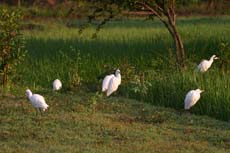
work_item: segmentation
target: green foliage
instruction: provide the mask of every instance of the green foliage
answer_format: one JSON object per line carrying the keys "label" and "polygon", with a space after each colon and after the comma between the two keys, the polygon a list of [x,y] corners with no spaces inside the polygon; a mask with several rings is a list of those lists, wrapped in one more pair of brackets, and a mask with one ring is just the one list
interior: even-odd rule
{"label": "green foliage", "polygon": [[223,41],[220,45],[220,50],[219,54],[220,54],[221,65],[221,69],[224,71],[230,71],[230,43],[228,42],[224,43]]}
{"label": "green foliage", "polygon": [[[66,79],[60,79],[65,82],[65,88],[69,90],[79,87],[81,84],[81,80],[82,82],[80,75],[81,64],[82,64],[80,51],[75,49],[75,48],[71,46],[70,45],[66,51],[59,50],[59,54],[58,58],[56,55],[52,60],[54,60],[54,61],[58,59],[61,61],[63,61],[64,67],[62,67],[66,70],[67,70],[65,75],[66,77]],[[53,69],[56,69],[58,71],[62,73],[62,71],[61,67],[58,67],[58,66]],[[58,74],[57,72],[56,77],[60,78],[64,78],[61,76],[64,74]],[[65,53],[68,52],[68,54]],[[52,79],[54,79],[53,77]]]}
{"label": "green foliage", "polygon": [[170,37],[165,29],[159,21],[147,21],[139,20],[115,21],[110,23],[99,33],[99,37],[93,40],[90,38],[94,30],[93,28],[87,29],[80,37],[76,27],[70,28],[59,22],[40,22],[44,27],[44,31],[25,31],[25,34],[27,42],[28,56],[27,60],[21,64],[17,72],[22,75],[19,85],[37,89],[50,89],[53,80],[57,77],[63,82],[63,86],[69,87],[72,81],[70,81],[76,69],[74,68],[77,63],[77,53],[80,49],[80,61],[78,67],[78,72],[81,88],[73,87],[77,92],[86,89],[90,91],[100,91],[101,83],[97,78],[101,73],[103,78],[108,74],[103,72],[119,68],[121,71],[121,84],[118,90],[115,94],[132,97],[138,99],[157,105],[176,108],[178,110],[183,110],[183,107],[185,95],[188,91],[199,87],[205,90],[200,100],[192,109],[192,113],[209,115],[224,120],[229,120],[230,116],[229,112],[229,96],[230,88],[229,84],[230,80],[229,73],[219,73],[219,69],[218,65],[220,61],[216,60],[208,72],[201,76],[193,72],[200,61],[208,58],[213,54],[222,57],[219,52],[221,42],[227,42],[230,38],[229,24],[230,22],[230,17],[206,18],[195,17],[187,19],[183,18],[178,20],[178,28],[181,32],[182,36],[185,41],[185,47],[188,52],[188,71],[183,73],[175,70],[174,60]]}
{"label": "green foliage", "polygon": [[228,100],[230,96],[228,92],[230,88],[229,87],[230,80],[228,79],[229,75],[226,74],[224,75],[217,73],[219,70],[214,68],[217,63],[214,63],[212,67],[209,71],[204,74],[196,73],[195,68],[182,73],[178,72],[171,72],[170,74],[164,71],[156,76],[154,76],[154,80],[151,81],[151,86],[148,91],[147,95],[144,101],[147,101],[155,105],[161,106],[172,107],[178,109],[183,109],[184,105],[184,100],[186,93],[190,90],[199,88],[205,90],[205,92],[201,94],[201,97],[199,101],[195,106],[191,108],[191,112],[204,115],[205,114],[214,117],[229,121],[230,115],[229,111],[230,107]]}
{"label": "green foliage", "polygon": [[147,80],[145,80],[145,76],[143,75],[146,73],[142,73],[138,75],[134,75],[132,80],[130,82],[129,86],[129,90],[132,90],[130,91],[135,93],[135,97],[139,97],[137,98],[143,101],[146,97],[149,92],[149,88],[150,89],[152,85],[151,82],[150,82]]}
{"label": "green foliage", "polygon": [[193,4],[198,4],[202,1],[200,0],[177,0],[177,3],[183,5],[183,6],[187,6]]}
{"label": "green foliage", "polygon": [[97,92],[96,93],[91,96],[90,95],[89,101],[89,105],[90,111],[95,112],[99,103],[101,102],[102,98],[103,95],[101,93]]}
{"label": "green foliage", "polygon": [[68,87],[73,88],[80,86],[81,80],[81,78],[79,74],[79,69],[82,63],[81,58],[80,52],[78,49],[78,51],[72,47],[70,47],[71,51],[73,58],[72,57],[68,59],[70,60],[69,78],[69,82],[70,86]]}
{"label": "green foliage", "polygon": [[9,80],[8,79],[9,76],[13,76],[16,69],[16,67],[24,58],[26,53],[25,48],[25,42],[20,31],[21,21],[22,17],[20,12],[11,10],[4,9],[0,11],[0,72],[2,80],[1,83],[5,86],[6,86]]}

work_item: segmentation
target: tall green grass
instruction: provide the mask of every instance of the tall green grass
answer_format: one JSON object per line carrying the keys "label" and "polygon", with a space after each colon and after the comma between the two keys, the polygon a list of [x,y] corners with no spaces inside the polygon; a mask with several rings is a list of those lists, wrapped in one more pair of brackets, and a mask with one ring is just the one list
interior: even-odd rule
{"label": "tall green grass", "polygon": [[[105,26],[100,32],[95,40],[90,38],[95,31],[92,27],[85,30],[82,35],[79,35],[77,26],[66,27],[63,21],[32,21],[36,24],[39,24],[45,28],[41,30],[24,31],[27,42],[28,56],[24,63],[19,66],[18,70],[18,74],[15,79],[19,85],[34,88],[50,88],[52,81],[57,78],[61,79],[66,89],[73,83],[69,80],[74,80],[74,73],[78,73],[81,82],[100,86],[100,82],[97,77],[108,70],[119,67],[122,75],[122,84],[120,90],[120,94],[137,98],[144,97],[144,100],[154,104],[183,109],[183,102],[185,95],[189,90],[200,87],[207,91],[202,96],[200,100],[192,109],[194,113],[205,114],[226,120],[230,120],[230,74],[226,73],[221,73],[218,69],[218,61],[214,63],[209,72],[203,75],[194,72],[197,64],[204,58],[208,58],[213,54],[219,54],[219,44],[222,42],[229,42],[230,38],[230,17],[202,18],[197,17],[195,18],[182,18],[178,20],[178,27],[184,41],[188,64],[188,70],[184,72],[176,71],[173,55],[173,42],[166,28],[158,20],[150,21],[133,20],[119,21],[114,21]],[[132,84],[134,76],[138,77],[140,73],[145,73],[149,72],[144,81],[151,83],[144,96],[137,92],[130,92],[130,88],[133,88]],[[79,24],[73,21],[73,25]]]}
{"label": "tall green grass", "polygon": [[156,105],[171,107],[175,108],[180,109],[184,107],[184,99],[186,94],[189,90],[199,88],[205,90],[205,92],[201,94],[201,98],[199,101],[191,110],[193,112],[204,115],[205,114],[213,117],[220,118],[225,120],[229,120],[230,116],[230,107],[229,102],[230,96],[229,92],[230,86],[230,82],[229,75],[224,75],[218,74],[218,70],[211,70],[205,74],[200,74],[196,72],[192,71],[182,73],[178,72],[169,74],[164,74],[154,77],[158,79],[156,79],[151,81],[152,86],[149,88],[148,92],[144,98],[146,102],[147,101]]}

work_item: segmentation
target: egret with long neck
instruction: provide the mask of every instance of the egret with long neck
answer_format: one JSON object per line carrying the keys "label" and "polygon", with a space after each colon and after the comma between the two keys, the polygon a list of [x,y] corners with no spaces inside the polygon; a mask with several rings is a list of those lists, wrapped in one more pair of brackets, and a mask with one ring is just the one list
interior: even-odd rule
{"label": "egret with long neck", "polygon": [[211,66],[214,61],[214,60],[219,59],[216,55],[212,55],[209,60],[202,60],[200,64],[198,65],[197,70],[200,72],[206,72]]}

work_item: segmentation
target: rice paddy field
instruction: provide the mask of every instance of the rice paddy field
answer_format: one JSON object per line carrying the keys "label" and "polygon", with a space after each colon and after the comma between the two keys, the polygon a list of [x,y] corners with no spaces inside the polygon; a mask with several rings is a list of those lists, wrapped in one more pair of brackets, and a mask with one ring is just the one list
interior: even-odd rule
{"label": "rice paddy field", "polygon": [[[113,21],[103,27],[95,40],[91,38],[96,28],[92,26],[87,28],[79,35],[79,21],[55,19],[36,19],[23,21],[26,28],[22,31],[26,41],[27,57],[17,68],[16,74],[11,81],[8,94],[0,95],[0,152],[4,153],[59,152],[67,152],[92,153],[96,152],[105,153],[137,152],[142,153],[194,153],[198,152],[217,153],[229,153],[230,144],[230,65],[222,65],[227,56],[230,37],[230,16],[221,17],[197,17],[179,18],[177,22],[185,46],[187,61],[187,69],[183,71],[179,70],[176,66],[172,39],[164,26],[157,20],[130,19]],[[120,68],[122,81],[117,92],[108,97],[101,93],[101,83],[105,75],[112,73],[115,68]],[[27,88],[44,96],[49,107],[43,115],[38,115],[24,95]],[[187,91],[200,88],[205,90],[197,104],[191,109],[189,113],[184,111],[184,99]],[[196,68],[202,59],[209,59],[214,53],[222,59],[215,61],[210,69],[205,74],[197,73]],[[56,92],[52,91],[52,83],[57,77],[64,83],[61,91]]]}

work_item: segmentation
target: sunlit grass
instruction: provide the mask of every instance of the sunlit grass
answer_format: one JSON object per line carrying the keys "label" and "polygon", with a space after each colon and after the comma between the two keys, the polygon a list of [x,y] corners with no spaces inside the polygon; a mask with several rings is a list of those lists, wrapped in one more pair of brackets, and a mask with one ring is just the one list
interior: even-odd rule
{"label": "sunlit grass", "polygon": [[[171,39],[167,31],[159,22],[123,21],[111,23],[101,30],[97,39],[91,39],[94,29],[87,29],[80,37],[77,27],[68,28],[60,21],[45,21],[36,23],[44,26],[44,30],[24,31],[27,42],[28,55],[25,61],[19,66],[15,77],[12,81],[11,89],[14,93],[0,96],[1,103],[0,108],[0,151],[5,153],[12,152],[22,153],[39,152],[71,152],[130,153],[137,152],[142,153],[162,152],[179,153],[189,152],[193,153],[204,152],[227,153],[230,146],[230,127],[229,123],[230,115],[230,74],[219,69],[220,64],[217,60],[206,74],[200,74],[195,71],[197,64],[204,58],[208,58],[214,53],[218,55],[220,42],[229,42],[230,38],[229,23],[229,17],[224,18],[211,18],[200,20],[199,18],[183,19],[178,22],[181,33],[186,47],[188,67],[186,71],[175,70],[175,59]],[[122,82],[117,92],[109,98],[100,93],[101,80],[98,80],[98,76],[118,66],[121,70]],[[34,93],[38,93],[44,96],[50,108],[41,116],[36,114],[34,109],[24,95],[25,88],[30,88]],[[192,109],[190,113],[183,111],[184,96],[190,90],[198,87],[205,90],[200,100]],[[63,83],[63,90],[54,93],[52,89],[52,81],[58,77]],[[138,99],[138,101],[119,96],[125,96]],[[206,115],[226,121],[222,121],[207,117]],[[76,84],[76,79],[80,79],[80,83]],[[201,116],[193,114],[203,114]]]}
{"label": "sunlit grass", "polygon": [[[125,152],[129,153],[136,152],[144,153],[161,152],[181,153],[186,152],[196,152],[202,150],[209,152],[221,153],[228,152],[229,148],[230,125],[226,122],[220,121],[204,116],[198,116],[160,107],[155,107],[151,105],[137,101],[118,97],[106,98],[92,93],[76,92],[71,94],[59,93],[54,94],[51,90],[43,91],[43,95],[50,107],[42,116],[35,114],[35,111],[26,99],[21,97],[0,97],[1,102],[0,109],[1,120],[0,129],[0,138],[1,152],[7,153],[14,152],[23,153],[28,152],[45,152],[49,153],[54,152],[87,152],[114,153]],[[41,93],[42,91],[35,91]]]}
{"label": "sunlit grass", "polygon": [[[173,107],[179,109],[183,109],[183,102],[186,92],[197,87],[203,88],[206,92],[202,95],[201,99],[192,111],[199,114],[207,114],[214,117],[226,120],[230,120],[230,105],[229,101],[230,85],[230,78],[228,73],[223,74],[219,70],[219,65],[218,60],[214,62],[213,66],[207,74],[202,75],[193,73],[197,65],[203,58],[207,59],[213,54],[219,54],[219,46],[221,42],[229,42],[230,38],[230,17],[216,18],[195,18],[183,18],[178,21],[178,27],[184,41],[187,56],[188,66],[188,70],[182,73],[176,71],[174,63],[173,50],[173,42],[166,28],[158,20],[150,21],[133,20],[125,21],[115,21],[105,26],[98,34],[97,39],[90,39],[95,30],[91,27],[85,30],[81,36],[78,32],[77,22],[73,21],[73,26],[69,28],[61,21],[32,21],[42,26],[43,30],[24,31],[27,42],[28,56],[24,63],[18,68],[18,75],[14,80],[21,80],[17,82],[23,86],[37,88],[50,88],[52,81],[57,78],[62,79],[65,89],[71,85],[72,73],[76,73],[73,67],[77,62],[79,76],[82,82],[100,86],[100,83],[97,77],[107,70],[120,67],[123,80],[122,88],[129,89],[129,81],[132,81],[132,74],[139,75],[142,71],[144,73],[149,72],[148,77],[145,81],[150,82],[152,85],[145,96],[144,101],[154,103],[152,104]],[[134,95],[129,93],[128,90],[122,90],[120,94],[138,98],[138,94]],[[132,73],[127,72],[132,70]],[[79,58],[77,54],[80,53]]]}

